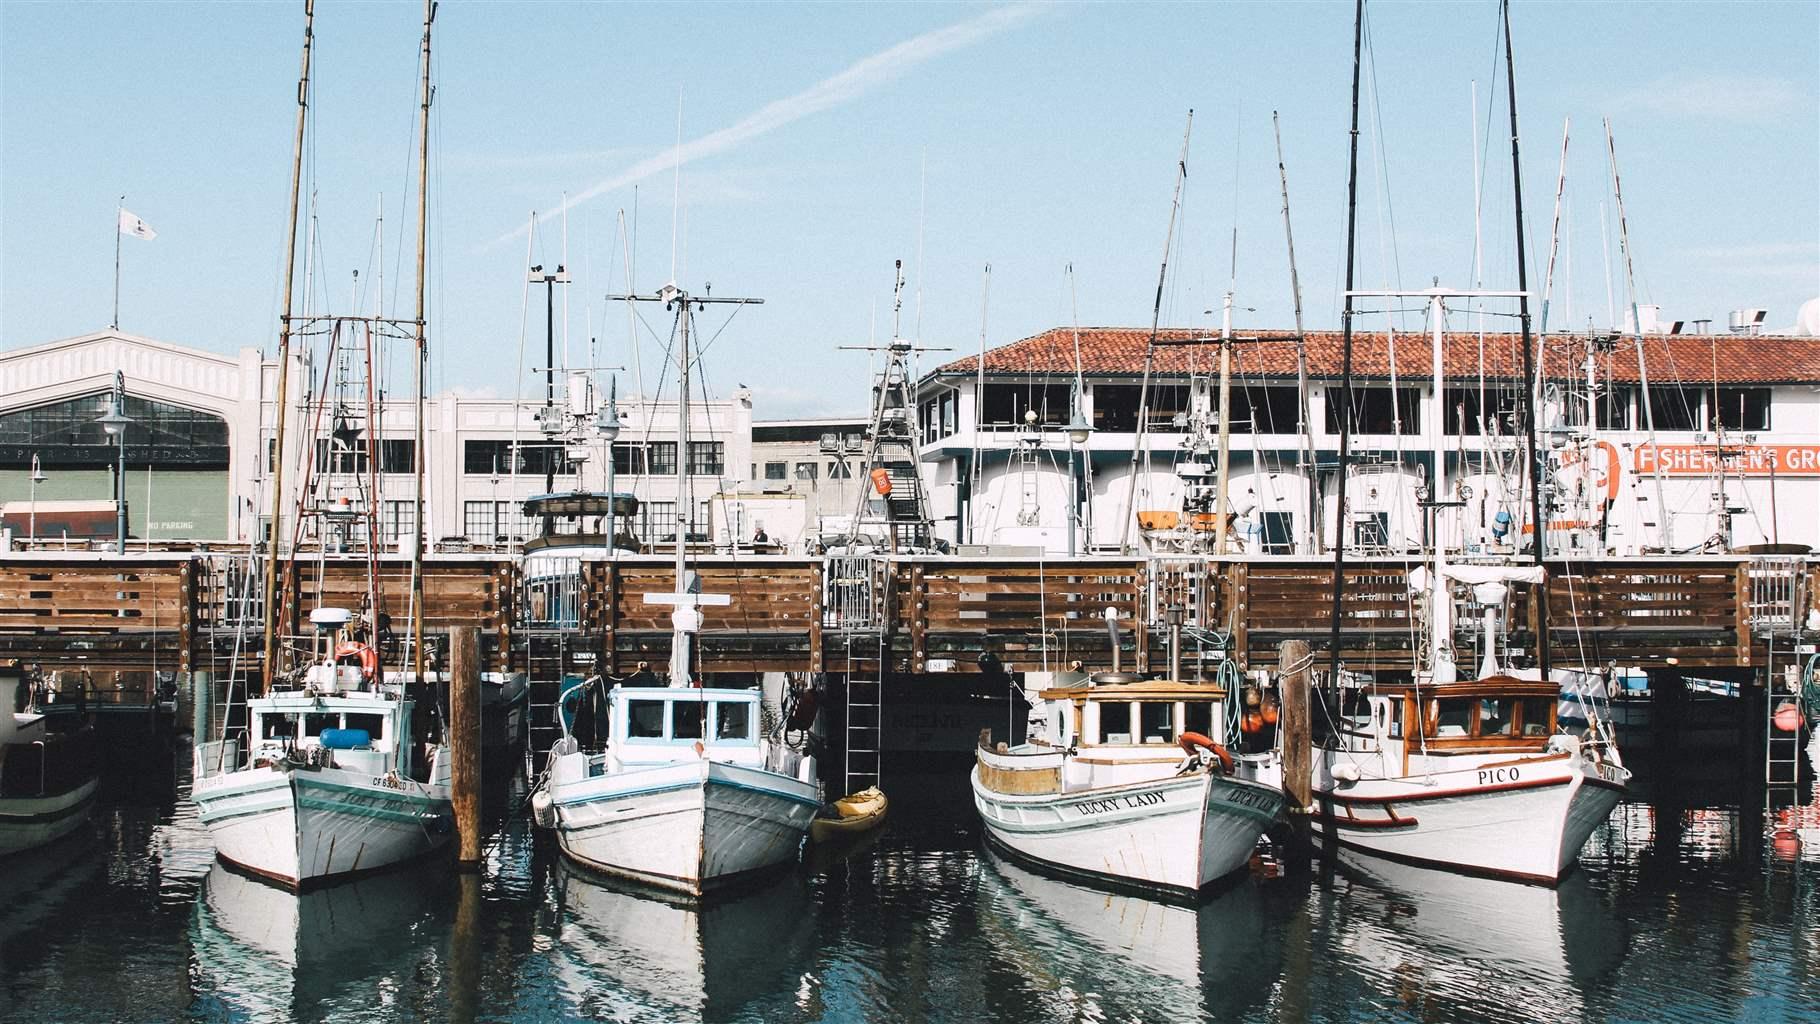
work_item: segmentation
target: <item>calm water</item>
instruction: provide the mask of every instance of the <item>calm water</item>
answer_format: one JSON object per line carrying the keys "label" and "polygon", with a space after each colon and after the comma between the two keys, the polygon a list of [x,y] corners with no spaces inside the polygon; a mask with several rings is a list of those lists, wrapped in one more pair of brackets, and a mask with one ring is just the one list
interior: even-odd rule
{"label": "calm water", "polygon": [[961,770],[889,779],[894,820],[873,844],[843,859],[808,865],[768,886],[699,910],[634,893],[568,870],[520,819],[501,828],[480,878],[425,867],[296,897],[220,869],[187,801],[186,752],[162,781],[114,779],[91,833],[40,855],[0,862],[0,1019],[30,1021],[750,1020],[755,1021],[1192,1021],[1196,1020],[1631,1021],[1820,1020],[1820,842],[1810,863],[1792,847],[1759,842],[1761,822],[1732,810],[1623,806],[1588,849],[1584,869],[1555,891],[1356,861],[1302,883],[1245,881],[1195,910],[1096,892],[1034,875],[983,851]]}

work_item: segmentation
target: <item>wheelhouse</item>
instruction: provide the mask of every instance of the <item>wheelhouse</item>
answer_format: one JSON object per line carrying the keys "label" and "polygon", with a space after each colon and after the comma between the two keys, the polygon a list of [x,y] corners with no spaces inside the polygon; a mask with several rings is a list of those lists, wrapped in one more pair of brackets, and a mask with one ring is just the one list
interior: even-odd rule
{"label": "wheelhouse", "polygon": [[1217,686],[1168,682],[1139,682],[1044,690],[1040,696],[1049,701],[1050,735],[1062,737],[1059,744],[1104,747],[1174,747],[1186,731],[1211,736],[1219,735],[1226,692]]}
{"label": "wheelhouse", "polygon": [[411,702],[362,698],[274,697],[250,702],[248,727],[255,762],[289,756],[293,753],[321,758],[325,756],[337,767],[381,774],[395,770],[406,776],[411,771],[409,741],[401,742],[404,721],[411,711]]}
{"label": "wheelhouse", "polygon": [[760,695],[756,690],[710,688],[616,687],[611,691],[611,731],[613,752],[622,764],[673,762],[697,747],[715,760],[760,763],[764,757],[761,750]]}

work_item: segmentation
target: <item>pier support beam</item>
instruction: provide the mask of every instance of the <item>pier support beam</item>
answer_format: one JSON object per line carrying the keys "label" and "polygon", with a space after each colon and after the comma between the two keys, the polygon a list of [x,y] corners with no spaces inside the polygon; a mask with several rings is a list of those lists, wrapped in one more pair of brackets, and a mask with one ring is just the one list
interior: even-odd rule
{"label": "pier support beam", "polygon": [[478,871],[481,859],[481,748],[480,659],[478,628],[473,626],[455,626],[450,629],[451,653],[448,678],[449,704],[448,740],[452,755],[451,791],[458,841],[458,865],[464,871]]}
{"label": "pier support beam", "polygon": [[210,742],[213,732],[214,693],[211,673],[206,671],[192,671],[189,675],[189,699],[191,703],[191,728],[194,744]]}
{"label": "pier support beam", "polygon": [[1313,659],[1310,644],[1299,639],[1280,642],[1278,649],[1279,680],[1283,734],[1283,780],[1290,818],[1291,842],[1285,861],[1286,868],[1298,872],[1306,870],[1310,856],[1310,815],[1312,811],[1312,763],[1310,689]]}

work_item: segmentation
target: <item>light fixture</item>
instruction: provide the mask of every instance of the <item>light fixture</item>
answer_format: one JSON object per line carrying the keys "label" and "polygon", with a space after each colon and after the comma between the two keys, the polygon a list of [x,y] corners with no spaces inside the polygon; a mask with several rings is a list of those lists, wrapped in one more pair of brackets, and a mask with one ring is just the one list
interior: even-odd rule
{"label": "light fixture", "polygon": [[115,397],[106,414],[96,419],[108,436],[115,436],[123,433],[126,427],[135,421],[124,415],[119,398]]}
{"label": "light fixture", "polygon": [[616,381],[614,381],[607,405],[597,415],[594,429],[604,441],[611,442],[615,440],[621,431],[621,417],[616,402]]}
{"label": "light fixture", "polygon": [[1087,421],[1078,409],[1074,413],[1067,427],[1067,435],[1074,444],[1086,444],[1094,429]]}

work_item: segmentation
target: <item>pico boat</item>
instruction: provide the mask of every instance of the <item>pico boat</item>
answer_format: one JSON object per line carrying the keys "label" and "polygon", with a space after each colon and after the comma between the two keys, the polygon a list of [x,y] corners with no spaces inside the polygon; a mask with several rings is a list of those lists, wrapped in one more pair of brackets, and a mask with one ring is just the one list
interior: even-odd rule
{"label": "pico boat", "polygon": [[344,609],[317,609],[310,616],[318,628],[318,659],[305,670],[301,688],[281,689],[247,700],[246,741],[236,736],[198,746],[194,753],[192,797],[222,861],[289,887],[300,889],[336,877],[382,869],[432,853],[452,837],[451,754],[446,745],[414,743],[412,729],[413,703],[402,682],[377,679],[365,644],[344,638],[352,616]]}
{"label": "pico boat", "polygon": [[1225,735],[1225,692],[1215,685],[1170,681],[1148,681],[1112,672],[1075,685],[1041,690],[1041,726],[1025,744],[993,747],[983,733],[970,779],[975,803],[990,841],[1004,850],[1062,874],[1097,882],[1191,895],[1246,866],[1263,833],[1278,821],[1285,805],[1278,756],[1273,752],[1235,755],[1209,735]]}
{"label": "pico boat", "polygon": [[36,708],[14,713],[21,678],[15,671],[0,675],[0,856],[41,847],[74,831],[86,823],[99,781],[98,753],[91,727],[84,721],[56,722]]}

